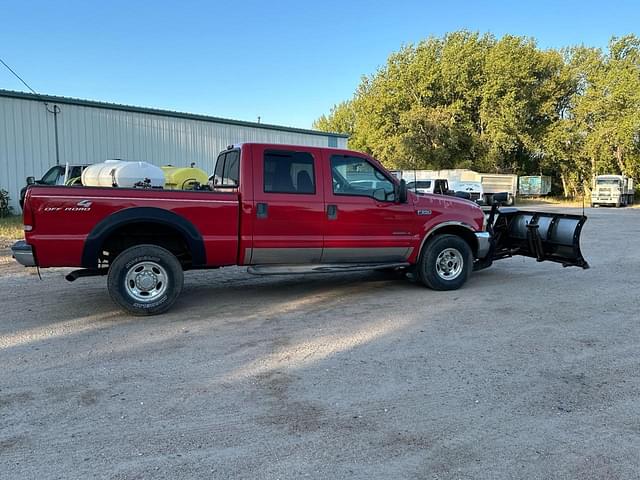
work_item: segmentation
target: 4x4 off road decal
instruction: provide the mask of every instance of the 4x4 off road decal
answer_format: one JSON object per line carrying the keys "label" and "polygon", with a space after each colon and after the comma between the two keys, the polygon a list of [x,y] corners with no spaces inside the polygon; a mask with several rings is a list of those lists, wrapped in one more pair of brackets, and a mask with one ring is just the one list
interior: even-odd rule
{"label": "4x4 off road decal", "polygon": [[57,212],[61,211],[70,212],[86,212],[91,211],[92,201],[88,200],[82,200],[78,202],[77,201],[76,206],[58,207],[46,207],[42,210],[45,212]]}

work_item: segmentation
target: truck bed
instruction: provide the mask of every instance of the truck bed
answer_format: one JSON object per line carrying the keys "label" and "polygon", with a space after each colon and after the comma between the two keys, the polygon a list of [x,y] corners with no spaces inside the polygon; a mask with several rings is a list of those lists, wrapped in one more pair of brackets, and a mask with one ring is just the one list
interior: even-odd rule
{"label": "truck bed", "polygon": [[176,191],[157,189],[138,189],[94,187],[35,186],[27,192],[28,208],[24,213],[25,225],[31,225],[32,230],[25,232],[26,241],[33,246],[38,265],[42,267],[65,266],[90,268],[96,266],[84,264],[83,257],[88,239],[99,231],[109,229],[109,222],[113,222],[117,213],[120,220],[135,209],[161,210],[174,213],[193,226],[205,245],[204,265],[228,265],[238,263],[239,197],[236,192]]}

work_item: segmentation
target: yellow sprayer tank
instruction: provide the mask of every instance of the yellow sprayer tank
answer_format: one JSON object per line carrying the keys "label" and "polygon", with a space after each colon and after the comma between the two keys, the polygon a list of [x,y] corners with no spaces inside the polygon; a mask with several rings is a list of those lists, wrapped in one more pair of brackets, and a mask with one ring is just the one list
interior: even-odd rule
{"label": "yellow sprayer tank", "polygon": [[165,189],[176,190],[193,190],[196,183],[203,185],[207,185],[208,180],[208,176],[206,172],[198,168],[192,167],[182,167],[164,166],[160,168],[163,170],[165,178]]}

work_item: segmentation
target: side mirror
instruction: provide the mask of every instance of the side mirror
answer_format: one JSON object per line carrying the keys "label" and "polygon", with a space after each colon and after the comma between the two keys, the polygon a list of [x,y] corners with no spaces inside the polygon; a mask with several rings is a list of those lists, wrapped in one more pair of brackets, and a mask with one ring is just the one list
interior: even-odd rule
{"label": "side mirror", "polygon": [[33,176],[28,176],[27,178],[26,176],[26,181],[27,185],[34,185],[35,183],[35,177]]}
{"label": "side mirror", "polygon": [[399,203],[407,203],[408,199],[408,192],[406,182],[404,179],[401,179],[397,188],[397,193],[396,197]]}

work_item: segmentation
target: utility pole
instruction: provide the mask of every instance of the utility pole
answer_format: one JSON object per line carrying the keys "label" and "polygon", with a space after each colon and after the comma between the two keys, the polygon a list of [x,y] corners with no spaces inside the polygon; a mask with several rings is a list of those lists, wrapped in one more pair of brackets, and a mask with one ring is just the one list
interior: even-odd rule
{"label": "utility pole", "polygon": [[52,110],[50,110],[47,103],[45,103],[46,110],[50,113],[52,113],[54,117],[54,135],[55,145],[56,165],[60,165],[59,150],[58,127],[57,115],[61,110],[58,105],[54,105]]}

